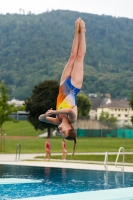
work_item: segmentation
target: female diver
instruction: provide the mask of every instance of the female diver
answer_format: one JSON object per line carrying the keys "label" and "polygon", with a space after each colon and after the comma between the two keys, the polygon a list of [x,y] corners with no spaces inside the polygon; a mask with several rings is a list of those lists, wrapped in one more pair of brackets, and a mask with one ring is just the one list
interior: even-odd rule
{"label": "female diver", "polygon": [[[65,138],[66,139],[70,140],[74,140],[73,154],[74,154],[76,145],[76,134],[72,125],[77,119],[77,114],[78,112],[76,102],[76,96],[79,92],[82,86],[83,78],[83,63],[86,51],[86,46],[85,31],[86,33],[85,25],[84,21],[80,18],[78,18],[75,23],[75,29],[74,38],[73,42],[70,56],[68,61],[63,71],[60,81],[59,93],[57,99],[56,110],[51,109],[46,112],[46,113],[39,116],[39,120],[47,123],[51,123],[57,125],[60,132]],[[56,115],[56,118],[50,117],[52,115]]]}

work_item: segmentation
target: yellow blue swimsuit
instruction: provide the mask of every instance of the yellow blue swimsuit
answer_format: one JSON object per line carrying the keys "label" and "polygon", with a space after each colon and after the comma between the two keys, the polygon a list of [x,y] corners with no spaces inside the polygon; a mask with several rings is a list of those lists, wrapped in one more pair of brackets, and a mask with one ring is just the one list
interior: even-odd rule
{"label": "yellow blue swimsuit", "polygon": [[71,77],[68,77],[60,87],[59,89],[59,93],[57,99],[56,110],[59,110],[65,108],[72,108],[76,106],[77,105],[76,102],[76,96],[79,92],[81,90],[77,88],[72,85],[71,81]]}

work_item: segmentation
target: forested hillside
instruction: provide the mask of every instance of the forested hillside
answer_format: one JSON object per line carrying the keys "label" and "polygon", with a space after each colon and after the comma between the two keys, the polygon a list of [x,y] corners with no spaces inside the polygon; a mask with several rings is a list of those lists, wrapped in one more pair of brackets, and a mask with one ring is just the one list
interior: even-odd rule
{"label": "forested hillside", "polygon": [[0,15],[0,82],[4,79],[6,86],[10,88],[10,98],[14,97],[18,99],[23,100],[30,95],[34,86],[44,80],[59,80],[63,68],[69,58],[73,37],[75,20],[80,16],[86,23],[86,31],[87,51],[85,59],[85,73],[82,91],[87,95],[90,93],[96,93],[100,94],[105,93],[110,93],[112,97],[119,98],[130,97],[130,95],[133,90],[133,20],[125,18],[117,18],[109,16],[102,16],[91,14],[72,11],[55,10],[36,15],[32,14],[25,15],[13,14]]}

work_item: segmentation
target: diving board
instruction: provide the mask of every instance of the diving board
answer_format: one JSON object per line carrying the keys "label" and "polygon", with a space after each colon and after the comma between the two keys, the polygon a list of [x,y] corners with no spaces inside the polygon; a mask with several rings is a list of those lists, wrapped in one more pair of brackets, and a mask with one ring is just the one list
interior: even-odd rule
{"label": "diving board", "polygon": [[13,178],[0,178],[0,185],[5,184],[15,184],[28,183],[40,183],[43,181],[39,180],[29,179]]}

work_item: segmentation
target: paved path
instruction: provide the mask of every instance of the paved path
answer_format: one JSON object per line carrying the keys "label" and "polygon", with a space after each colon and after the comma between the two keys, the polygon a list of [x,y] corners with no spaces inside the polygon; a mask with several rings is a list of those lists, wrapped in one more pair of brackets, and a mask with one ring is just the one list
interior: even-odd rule
{"label": "paved path", "polygon": [[[36,153],[32,154],[21,154],[20,156],[20,160],[35,160],[35,157],[38,156],[43,156],[46,154],[44,153]],[[16,154],[0,154],[0,161],[15,161],[16,159]],[[96,153],[92,152],[88,153],[87,152],[85,153],[75,153],[75,155],[104,155],[106,154],[102,152],[100,153]],[[117,155],[117,152],[110,152],[107,154],[112,155],[110,154],[114,155]],[[62,153],[52,153],[52,155],[62,155]],[[128,152],[127,154],[132,154],[132,152]],[[71,153],[68,153],[68,155],[71,155]],[[18,159],[18,156],[17,157]]]}
{"label": "paved path", "polygon": [[[2,161],[6,162],[7,161],[8,162],[17,160],[16,159],[16,154],[0,154],[0,163],[1,161],[4,162]],[[20,156],[20,160],[35,160],[33,159],[37,156],[44,156],[44,153],[39,153],[41,154],[21,154]],[[18,159],[18,156],[17,157]]]}

